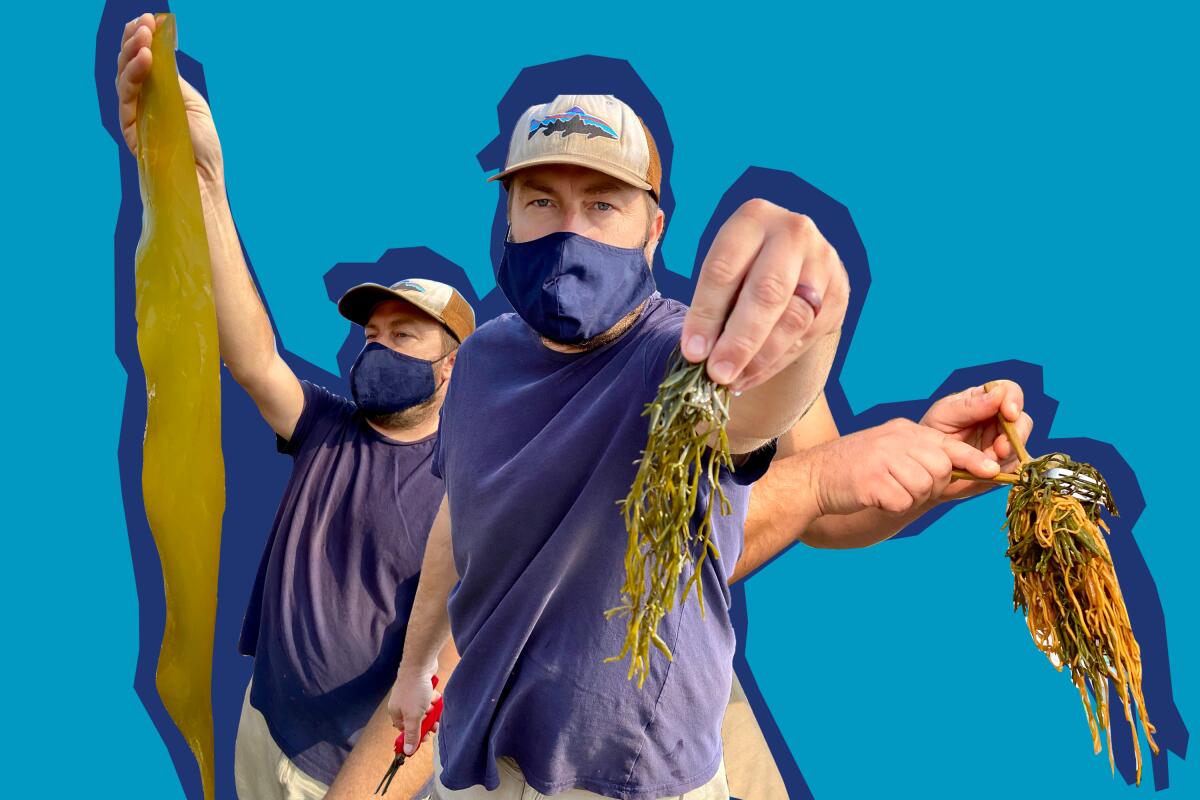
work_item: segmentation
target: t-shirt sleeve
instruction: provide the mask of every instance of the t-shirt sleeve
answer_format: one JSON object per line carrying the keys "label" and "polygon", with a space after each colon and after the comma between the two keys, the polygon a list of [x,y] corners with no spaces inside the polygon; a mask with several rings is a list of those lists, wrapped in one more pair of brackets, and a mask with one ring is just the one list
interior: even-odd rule
{"label": "t-shirt sleeve", "polygon": [[[453,430],[456,414],[469,415],[472,410],[471,391],[466,388],[466,382],[470,379],[474,345],[478,339],[472,334],[458,348],[454,370],[438,413],[438,433],[431,453],[430,464],[430,471],[437,479],[445,481],[447,450],[453,446]],[[471,423],[470,416],[464,416],[464,427],[469,428]]]}
{"label": "t-shirt sleeve", "polygon": [[647,333],[647,340],[643,348],[644,366],[647,385],[654,395],[665,376],[670,360],[679,347],[682,330],[683,314],[666,320]]}
{"label": "t-shirt sleeve", "polygon": [[353,402],[318,385],[303,379],[301,385],[304,397],[304,406],[290,440],[276,434],[276,445],[278,452],[295,457],[312,437],[314,432],[323,422],[340,419],[353,412],[354,406]]}

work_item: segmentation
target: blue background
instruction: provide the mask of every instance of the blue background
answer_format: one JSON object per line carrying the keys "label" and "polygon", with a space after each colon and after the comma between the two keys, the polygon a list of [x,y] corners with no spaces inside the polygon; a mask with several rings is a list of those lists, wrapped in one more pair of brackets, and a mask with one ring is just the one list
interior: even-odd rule
{"label": "blue background", "polygon": [[[882,403],[934,395],[957,368],[1012,359],[1041,366],[1045,392],[1060,403],[1047,437],[1088,437],[1110,443],[1137,474],[1146,505],[1134,532],[1161,604],[1176,704],[1185,722],[1196,708],[1197,594],[1191,572],[1200,548],[1189,496],[1192,424],[1196,220],[1195,18],[1163,7],[1134,15],[1127,6],[894,9],[838,4],[730,12],[550,5],[473,10],[355,5],[310,14],[285,5],[175,2],[182,50],[202,63],[225,158],[234,217],[287,350],[333,374],[349,326],[331,307],[324,280],[335,263],[374,262],[389,248],[426,246],[465,268],[477,293],[488,292],[496,185],[485,183],[476,154],[497,135],[496,105],[522,68],[586,53],[628,59],[663,107],[674,139],[674,209],[662,254],[672,269],[686,272],[724,192],[752,165],[795,173],[847,207],[870,260],[872,282],[839,377],[849,413],[862,414]],[[3,591],[10,610],[7,751],[27,753],[9,773],[14,790],[43,789],[70,768],[84,780],[116,781],[120,797],[182,797],[170,754],[133,687],[142,627],[117,457],[127,376],[116,355],[117,278],[133,264],[113,262],[125,153],[104,128],[95,75],[96,54],[114,64],[118,39],[96,42],[103,8],[53,14],[15,11],[2,61],[10,190],[4,227],[11,285],[2,324],[8,345],[5,407],[17,445],[7,490],[12,551]],[[1076,694],[1033,647],[1020,617],[1010,611],[1011,577],[1002,555],[1002,496],[996,493],[953,509],[918,536],[851,553],[795,548],[749,580],[747,660],[810,791],[818,798],[906,794],[995,796],[1116,795],[1136,791],[1093,756]],[[1195,797],[1200,781],[1195,765],[1171,755],[1170,794]],[[1129,736],[1118,716],[1113,738]]]}

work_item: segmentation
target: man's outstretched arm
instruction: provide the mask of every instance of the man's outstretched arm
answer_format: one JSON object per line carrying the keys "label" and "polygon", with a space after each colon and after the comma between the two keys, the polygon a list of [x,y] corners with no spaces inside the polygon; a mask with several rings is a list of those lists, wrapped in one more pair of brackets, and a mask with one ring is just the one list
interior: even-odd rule
{"label": "man's outstretched arm", "polygon": [[820,510],[813,495],[808,450],[837,439],[839,432],[823,392],[799,421],[779,441],[776,456],[767,472],[752,486],[746,518],[743,550],[728,583],[734,583],[760,567],[797,541],[797,531],[808,529],[819,516]]}
{"label": "man's outstretched arm", "polygon": [[835,421],[823,396],[780,442],[779,456],[751,492],[743,551],[729,582],[738,581],[798,540],[820,548],[852,548],[868,546],[891,537],[939,503],[975,495],[993,488],[991,484],[951,478],[952,468],[963,468],[983,478],[1014,467],[1017,457],[996,422],[998,412],[1014,424],[1022,441],[1027,441],[1034,421],[1023,410],[1022,388],[1010,381],[997,381],[991,393],[978,386],[944,397],[932,405],[919,422],[899,419],[840,438]]}
{"label": "man's outstretched arm", "polygon": [[[277,353],[270,323],[244,260],[227,199],[221,147],[209,105],[197,90],[180,77],[179,81],[188,122],[209,247],[220,353],[234,378],[248,391],[271,428],[285,439],[290,439],[303,408],[303,392],[296,376]],[[137,124],[141,88],[149,74],[152,58],[150,46],[156,24],[154,14],[146,13],[129,22],[124,29],[117,64],[116,85],[120,125],[130,153],[138,153]]]}

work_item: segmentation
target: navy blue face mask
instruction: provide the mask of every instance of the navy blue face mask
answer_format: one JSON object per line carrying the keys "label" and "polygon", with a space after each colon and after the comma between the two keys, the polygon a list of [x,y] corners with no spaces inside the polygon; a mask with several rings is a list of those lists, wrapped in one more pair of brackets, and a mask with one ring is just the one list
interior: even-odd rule
{"label": "navy blue face mask", "polygon": [[399,412],[428,400],[437,391],[433,365],[446,356],[432,361],[412,357],[395,351],[378,342],[368,342],[359,354],[350,370],[350,381],[353,398],[360,409],[366,416],[375,416]]}
{"label": "navy blue face mask", "polygon": [[655,286],[643,247],[627,248],[616,247],[570,232],[556,232],[528,242],[518,243],[506,240],[502,259],[496,277],[498,286],[521,318],[543,337],[563,344],[577,344],[607,331],[654,292]]}

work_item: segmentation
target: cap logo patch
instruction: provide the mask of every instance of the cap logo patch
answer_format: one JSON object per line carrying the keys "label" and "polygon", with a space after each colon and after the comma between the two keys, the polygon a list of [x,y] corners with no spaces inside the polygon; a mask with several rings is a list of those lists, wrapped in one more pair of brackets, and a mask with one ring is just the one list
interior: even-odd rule
{"label": "cap logo patch", "polygon": [[397,283],[393,288],[419,292],[420,293],[425,293],[425,288],[414,282],[405,280]]}
{"label": "cap logo patch", "polygon": [[528,140],[540,131],[547,137],[557,132],[564,138],[571,134],[583,134],[590,138],[601,137],[615,139],[619,138],[613,127],[600,118],[590,114],[576,106],[563,113],[549,115],[541,119],[531,119]]}

